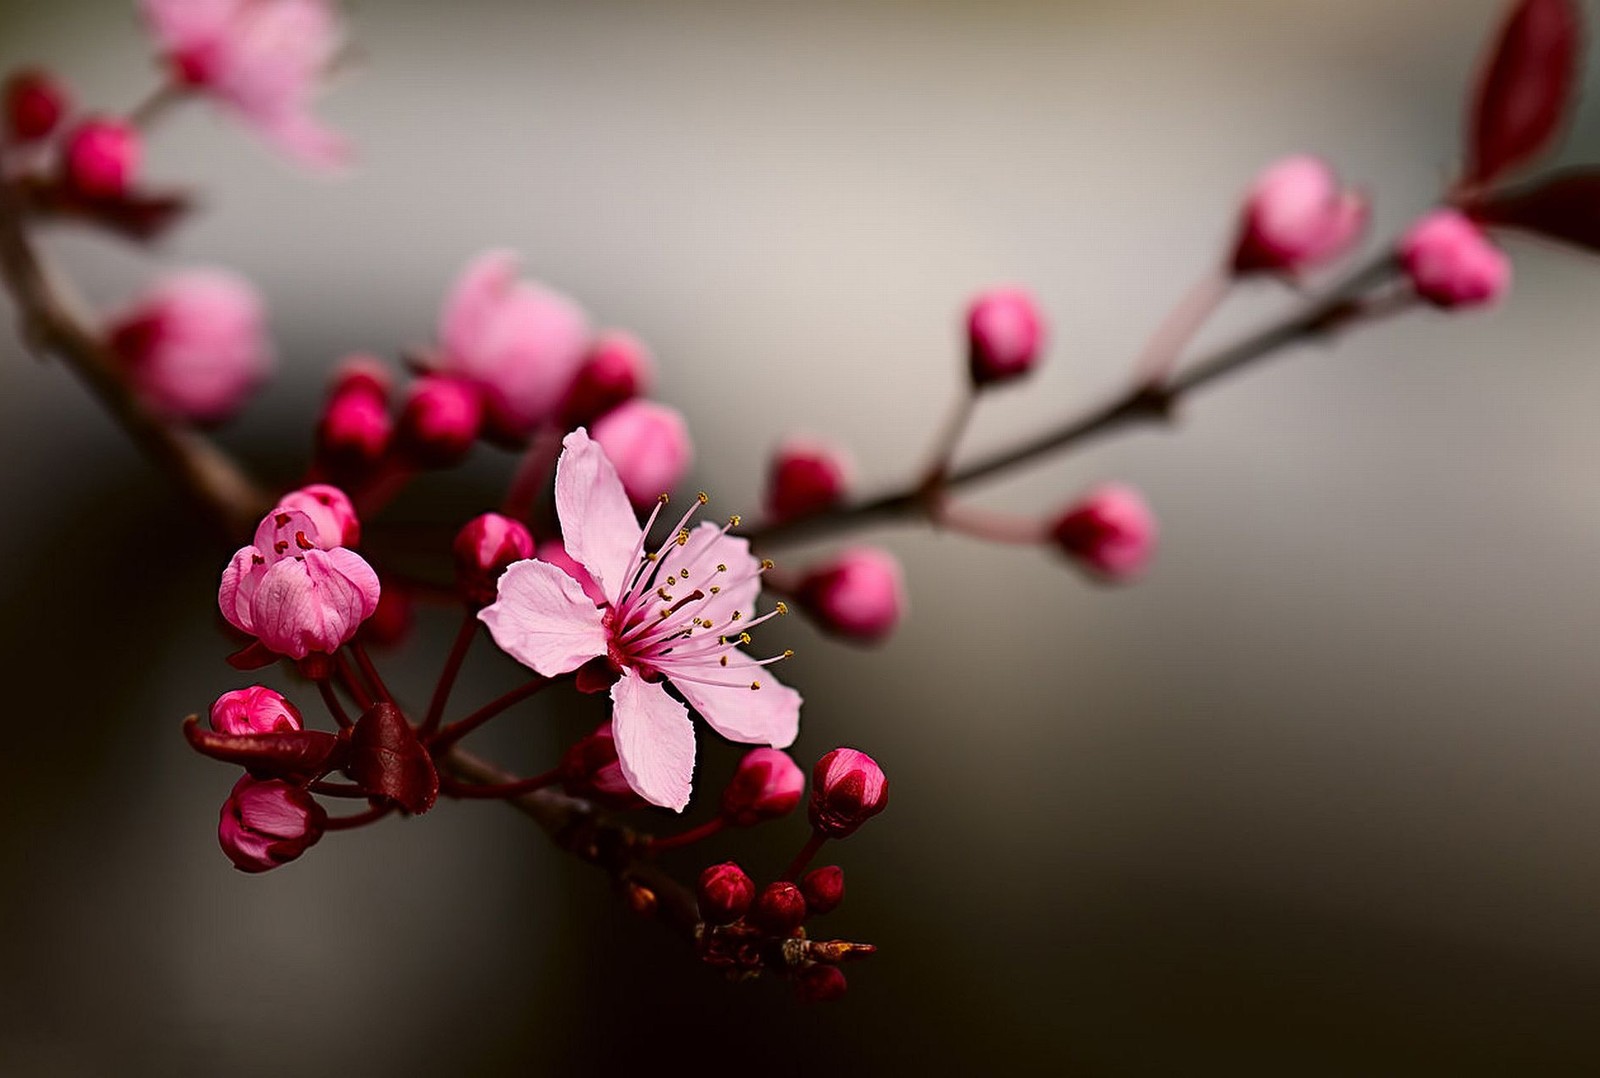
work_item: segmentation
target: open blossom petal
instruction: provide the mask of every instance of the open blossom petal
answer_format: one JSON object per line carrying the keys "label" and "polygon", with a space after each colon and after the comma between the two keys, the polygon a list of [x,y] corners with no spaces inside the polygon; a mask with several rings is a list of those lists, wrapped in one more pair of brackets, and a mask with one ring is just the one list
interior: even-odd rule
{"label": "open blossom petal", "polygon": [[614,684],[611,694],[614,707],[613,730],[620,765],[632,789],[651,802],[681,812],[689,801],[695,756],[694,732],[685,707],[668,694],[661,684],[648,682],[629,670]]}
{"label": "open blossom petal", "polygon": [[531,559],[511,564],[499,579],[497,600],[478,614],[501,649],[542,675],[552,677],[569,672],[607,652],[607,636],[603,623],[603,613],[585,594],[580,585],[557,566]]}
{"label": "open blossom petal", "polygon": [[[787,748],[797,737],[801,698],[799,693],[779,682],[754,660],[739,650],[724,652],[726,667],[717,658],[688,668],[672,663],[670,655],[662,665],[665,675],[690,704],[717,732],[733,741],[770,745],[775,748]],[[708,681],[727,682],[727,686],[707,684]],[[678,671],[688,676],[681,678],[673,677]],[[752,689],[751,684],[759,684],[759,689]]]}
{"label": "open blossom petal", "polygon": [[618,601],[633,569],[642,531],[616,472],[602,448],[581,427],[566,436],[555,479],[555,501],[567,554],[584,566],[611,602]]}

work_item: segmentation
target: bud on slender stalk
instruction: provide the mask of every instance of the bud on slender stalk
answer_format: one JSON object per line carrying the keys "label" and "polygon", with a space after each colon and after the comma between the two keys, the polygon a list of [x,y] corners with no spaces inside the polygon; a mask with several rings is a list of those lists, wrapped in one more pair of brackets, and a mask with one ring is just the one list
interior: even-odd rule
{"label": "bud on slender stalk", "polygon": [[1157,535],[1156,519],[1141,494],[1135,489],[1118,484],[1106,484],[1091,491],[1061,514],[1051,529],[1052,540],[1061,552],[1104,581],[1112,583],[1125,583],[1139,576],[1147,566],[1154,553]]}
{"label": "bud on slender stalk", "polygon": [[817,833],[832,838],[842,838],[854,833],[866,820],[882,811],[888,803],[888,781],[878,764],[867,754],[848,748],[838,748],[823,756],[813,768],[809,820]]}
{"label": "bud on slender stalk", "polygon": [[300,713],[288,700],[272,689],[259,685],[225,693],[216,700],[210,711],[210,723],[213,730],[223,734],[248,735],[261,733],[298,731],[304,728],[303,719]]}
{"label": "bud on slender stalk", "polygon": [[1359,238],[1368,220],[1367,198],[1359,192],[1341,187],[1338,177],[1326,163],[1311,155],[1298,155],[1279,160],[1260,174],[1246,197],[1233,264],[1235,275],[1253,272],[1297,273],[1335,260],[1347,253]]}
{"label": "bud on slender stalk", "polygon": [[218,835],[223,851],[239,870],[252,873],[264,872],[295,859],[322,837],[326,821],[326,812],[306,791],[281,780],[257,780],[247,776],[239,780],[222,808]]}
{"label": "bud on slender stalk", "polygon": [[843,901],[845,892],[844,875],[840,866],[830,865],[811,870],[801,878],[799,885],[811,914],[826,914],[837,908]]}
{"label": "bud on slender stalk", "polygon": [[402,410],[397,430],[397,444],[411,461],[423,467],[448,467],[460,462],[470,451],[478,437],[483,423],[483,409],[479,391],[466,381],[443,376],[424,376],[413,383]]}
{"label": "bud on slender stalk", "polygon": [[591,344],[583,362],[567,392],[563,407],[564,424],[569,428],[593,423],[626,401],[649,393],[655,381],[655,363],[648,349],[634,335],[618,330],[602,332]]}
{"label": "bud on slender stalk", "polygon": [[141,169],[143,156],[142,137],[136,128],[120,120],[108,118],[96,118],[82,122],[68,134],[63,152],[66,182],[78,193],[89,198],[109,199],[123,196],[135,184]]}
{"label": "bud on slender stalk", "polygon": [[978,295],[969,305],[966,321],[968,344],[969,371],[974,385],[980,388],[1018,378],[1031,371],[1039,359],[1045,340],[1044,320],[1032,295],[1021,288],[997,288]]}
{"label": "bud on slender stalk", "polygon": [[798,602],[808,615],[824,629],[836,635],[864,643],[880,642],[894,631],[904,613],[907,601],[903,575],[897,559],[886,551],[870,547],[856,547],[845,550],[830,560],[807,571],[796,594]]}
{"label": "bud on slender stalk", "polygon": [[779,881],[767,885],[761,892],[750,911],[750,920],[764,931],[774,936],[787,937],[804,922],[807,913],[806,902],[799,889],[793,883]]}
{"label": "bud on slender stalk", "polygon": [[608,720],[596,728],[594,732],[575,743],[563,756],[560,766],[564,790],[570,795],[599,801],[618,811],[641,807],[647,804],[632,788],[621,768],[611,724]]}
{"label": "bud on slender stalk", "polygon": [[458,533],[453,546],[458,588],[466,600],[479,606],[495,602],[498,578],[511,563],[533,557],[535,545],[531,534],[525,525],[497,513],[486,513],[468,522]]}
{"label": "bud on slender stalk", "polygon": [[708,923],[716,925],[729,924],[744,916],[750,908],[755,896],[755,886],[750,877],[734,861],[707,867],[698,879],[697,896],[701,917]]}
{"label": "bud on slender stalk", "polygon": [[681,414],[672,408],[650,401],[635,399],[618,406],[594,425],[592,436],[615,468],[629,499],[637,506],[651,504],[664,492],[670,492],[686,474],[692,460],[692,446],[687,426]]}
{"label": "bud on slender stalk", "polygon": [[71,108],[67,89],[55,76],[43,70],[33,69],[16,73],[7,80],[4,89],[5,130],[10,141],[21,144],[35,142],[51,135]]}
{"label": "bud on slender stalk", "polygon": [[722,812],[727,821],[737,826],[746,827],[786,815],[797,807],[804,791],[805,781],[803,773],[785,751],[769,748],[756,748],[744,756],[723,795]]}
{"label": "bud on slender stalk", "polygon": [[820,511],[838,503],[845,495],[851,483],[854,469],[849,457],[843,450],[817,440],[794,438],[786,441],[776,450],[769,465],[765,501],[767,514],[775,520],[784,520]]}
{"label": "bud on slender stalk", "polygon": [[1480,228],[1458,211],[1442,208],[1425,216],[1411,227],[1401,239],[1398,250],[1401,262],[1418,295],[1432,304],[1446,309],[1489,305],[1503,297],[1510,287],[1511,267],[1508,257],[1492,244]]}
{"label": "bud on slender stalk", "polygon": [[328,401],[317,428],[317,456],[322,465],[339,475],[359,477],[377,464],[387,451],[393,430],[393,423],[383,397],[374,392],[364,380],[354,380],[348,384],[337,387]]}

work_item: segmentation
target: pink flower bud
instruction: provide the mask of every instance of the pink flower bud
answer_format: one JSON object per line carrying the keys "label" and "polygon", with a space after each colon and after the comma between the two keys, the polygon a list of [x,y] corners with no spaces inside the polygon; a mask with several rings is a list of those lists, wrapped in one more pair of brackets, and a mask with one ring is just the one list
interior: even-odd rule
{"label": "pink flower bud", "polygon": [[984,386],[1017,378],[1029,372],[1037,362],[1043,347],[1045,336],[1044,320],[1031,294],[1021,288],[998,288],[980,294],[971,301],[967,314],[968,355],[971,378],[976,386]]}
{"label": "pink flower bud", "polygon": [[340,167],[349,159],[345,141],[310,114],[316,88],[341,48],[342,32],[331,0],[140,0],[141,13],[178,79],[195,91],[207,94],[262,137],[307,166],[326,170]]}
{"label": "pink flower bud", "polygon": [[791,882],[779,881],[767,885],[756,899],[750,911],[750,919],[758,927],[772,936],[787,937],[800,927],[807,914],[806,902],[799,889]]}
{"label": "pink flower bud", "polygon": [[360,522],[350,498],[340,488],[326,484],[312,484],[285,494],[279,500],[279,507],[298,510],[310,517],[317,529],[316,544],[325,550],[340,546],[354,547],[359,544],[361,533]]}
{"label": "pink flower bud", "polygon": [[357,553],[341,546],[323,550],[314,538],[320,534],[312,518],[297,509],[275,509],[260,522],[253,544],[239,549],[223,573],[217,596],[224,619],[242,631],[256,636],[264,647],[275,653],[301,659],[314,652],[330,654],[353,637],[362,622],[376,611],[381,588],[376,573]]}
{"label": "pink flower bud", "polygon": [[15,143],[30,143],[44,138],[52,133],[71,107],[66,87],[56,77],[45,71],[34,69],[17,72],[7,80],[4,90],[5,126],[7,136]]}
{"label": "pink flower bud", "polygon": [[468,522],[458,533],[453,545],[458,589],[469,602],[482,607],[495,601],[499,576],[511,563],[533,557],[535,545],[529,529],[519,522],[496,513],[486,513]]}
{"label": "pink flower bud", "polygon": [[239,870],[252,873],[264,872],[295,859],[322,837],[326,821],[326,812],[305,790],[278,779],[258,780],[245,776],[239,780],[222,807],[218,835],[222,850]]}
{"label": "pink flower bud", "polygon": [[669,407],[650,401],[636,399],[620,405],[595,424],[592,435],[614,467],[630,500],[636,505],[651,504],[662,493],[670,492],[688,471],[692,458],[692,447],[686,423],[680,413]]}
{"label": "pink flower bud", "polygon": [[481,389],[491,426],[500,435],[510,438],[525,436],[542,422],[555,418],[584,359],[589,337],[587,317],[571,299],[533,282],[517,280],[518,259],[503,250],[479,256],[461,273],[446,302],[439,327],[440,350],[437,371],[469,381]]}
{"label": "pink flower bud", "polygon": [[336,389],[328,401],[317,428],[317,457],[320,465],[340,476],[360,477],[382,459],[388,448],[393,430],[393,423],[383,398],[375,394],[364,384],[353,383],[349,386]]}
{"label": "pink flower bud", "polygon": [[211,728],[220,733],[238,735],[302,730],[304,726],[301,714],[289,701],[272,689],[259,685],[225,693],[216,700],[210,711]]}
{"label": "pink flower bud", "polygon": [[829,913],[842,903],[844,896],[844,874],[839,866],[830,865],[817,868],[805,874],[800,881],[800,887],[811,913],[819,915]]}
{"label": "pink flower bud", "polygon": [[649,351],[637,338],[623,331],[611,330],[600,334],[593,342],[567,393],[563,409],[564,425],[569,428],[591,424],[620,404],[649,392],[655,382],[655,363]]}
{"label": "pink flower bud", "polygon": [[888,782],[882,770],[871,757],[857,750],[839,747],[823,756],[813,769],[809,817],[812,827],[818,832],[832,838],[848,837],[869,818],[882,811],[888,803]]}
{"label": "pink flower bud", "polygon": [[796,975],[794,983],[796,995],[801,1002],[808,1003],[832,1002],[843,997],[847,990],[847,981],[843,972],[834,965],[816,963],[804,968]]}
{"label": "pink flower bud", "polygon": [[1053,541],[1063,553],[1103,580],[1114,583],[1127,582],[1143,572],[1154,553],[1157,535],[1156,519],[1141,494],[1132,488],[1117,484],[1106,484],[1091,491],[1065,511],[1051,528]]}
{"label": "pink flower bud", "polygon": [[558,567],[579,583],[588,597],[598,606],[605,606],[608,601],[603,590],[584,566],[580,564],[568,554],[562,540],[546,540],[538,544],[536,555],[538,559]]}
{"label": "pink flower bud", "polygon": [[137,129],[122,121],[108,118],[97,118],[82,122],[68,134],[64,149],[65,178],[72,188],[85,197],[110,199],[122,196],[134,185],[142,165],[142,138]]}
{"label": "pink flower bud", "polygon": [[161,279],[110,322],[107,330],[112,349],[125,365],[136,387],[150,404],[177,417],[205,423],[219,422],[236,413],[270,373],[274,359],[266,336],[261,299],[253,287],[239,276],[221,270],[193,270],[174,273]]}
{"label": "pink flower bud", "polygon": [[701,874],[697,889],[698,904],[702,919],[713,925],[729,924],[744,916],[754,900],[755,888],[752,879],[733,861],[707,867]]}
{"label": "pink flower bud", "polygon": [[1314,156],[1302,155],[1283,159],[1268,167],[1257,179],[1247,195],[1233,267],[1236,274],[1260,271],[1297,272],[1338,259],[1353,246],[1367,223],[1369,203],[1362,192],[1341,188],[1337,177],[1327,164]]}
{"label": "pink flower bud", "polygon": [[873,547],[856,547],[845,550],[829,561],[809,570],[802,580],[797,599],[808,615],[824,629],[837,635],[861,642],[877,642],[888,636],[897,625],[907,605],[903,575],[897,560],[887,552]]}
{"label": "pink flower bud", "polygon": [[781,444],[775,452],[768,468],[766,506],[769,517],[779,520],[810,514],[829,507],[843,498],[852,482],[854,469],[849,457],[843,450],[816,440],[792,437]]}
{"label": "pink flower bud", "polygon": [[397,432],[399,445],[411,460],[428,467],[448,467],[461,461],[472,448],[483,426],[483,408],[479,392],[475,386],[462,380],[440,376],[426,376],[413,383],[402,411]]}
{"label": "pink flower bud", "polygon": [[1435,305],[1446,308],[1465,307],[1489,304],[1501,298],[1510,287],[1511,267],[1508,257],[1490,242],[1480,228],[1455,209],[1441,209],[1424,216],[1405,233],[1399,244],[1400,259],[1418,294]]}
{"label": "pink flower bud", "polygon": [[756,748],[744,756],[723,795],[722,812],[730,823],[743,827],[752,826],[764,820],[778,818],[794,810],[801,800],[805,784],[804,774],[785,751],[769,748]]}
{"label": "pink flower bud", "polygon": [[647,804],[631,787],[621,769],[611,724],[608,720],[590,734],[573,745],[564,755],[560,765],[564,789],[572,796],[594,799],[618,810],[642,807]]}
{"label": "pink flower bud", "polygon": [[375,356],[362,353],[354,353],[343,358],[336,367],[329,383],[329,398],[350,391],[361,391],[369,393],[381,403],[387,405],[394,388],[394,375],[388,366]]}

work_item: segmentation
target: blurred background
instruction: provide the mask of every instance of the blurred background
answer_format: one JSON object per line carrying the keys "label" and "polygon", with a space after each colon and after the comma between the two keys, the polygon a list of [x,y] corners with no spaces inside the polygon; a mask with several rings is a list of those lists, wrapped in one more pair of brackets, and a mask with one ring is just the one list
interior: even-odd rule
{"label": "blurred background", "polygon": [[[892,777],[892,808],[835,851],[850,897],[824,926],[881,945],[840,1004],[799,1008],[781,983],[723,984],[512,811],[475,802],[327,840],[295,865],[256,879],[234,872],[214,844],[216,813],[234,774],[187,751],[178,722],[238,684],[214,616],[221,552],[62,368],[0,343],[0,637],[8,740],[0,764],[0,1071],[8,1075],[537,1074],[631,1073],[1576,1074],[1600,1071],[1592,1028],[1600,990],[1600,662],[1600,361],[1600,264],[1514,240],[1515,295],[1491,315],[1418,315],[1278,360],[1186,404],[1176,430],[1122,435],[978,491],[984,504],[1038,512],[1107,477],[1144,488],[1164,528],[1157,568],[1133,589],[1095,589],[1052,558],[902,527],[874,535],[907,563],[912,617],[884,648],[852,651],[791,620],[762,639],[799,651],[786,676],[807,695],[798,759],[850,742],[874,753]],[[1463,88],[1502,5],[1496,0],[823,0],[784,2],[385,0],[352,10],[359,60],[322,110],[357,142],[362,168],[339,183],[304,178],[204,106],[182,108],[154,136],[150,173],[200,189],[206,209],[152,255],[77,232],[47,242],[97,304],[114,305],[162,266],[224,264],[253,277],[269,299],[281,376],[225,440],[271,477],[295,479],[329,363],[353,348],[389,355],[429,339],[443,291],[470,255],[495,245],[657,350],[665,399],[688,412],[699,449],[694,479],[726,509],[757,506],[765,452],[785,432],[823,433],[853,446],[868,487],[908,476],[958,386],[960,306],[980,286],[1027,282],[1055,324],[1047,368],[985,402],[966,446],[994,445],[1117,390],[1155,321],[1230,240],[1238,193],[1262,165],[1287,151],[1319,151],[1376,194],[1375,243],[1427,208],[1455,159]],[[0,2],[0,67],[38,61],[66,75],[89,105],[126,109],[154,84],[148,45],[125,0]],[[591,703],[558,698],[473,742],[531,773],[596,720]],[[463,474],[429,479],[396,514],[457,520],[494,505],[512,458],[483,448]],[[805,837],[799,817],[681,855],[683,873],[729,856],[772,876]],[[455,619],[439,613],[401,657],[379,657],[413,699],[426,694]],[[1232,303],[1204,339],[1219,342],[1286,307],[1292,297],[1262,286]],[[518,675],[481,648],[456,699],[484,700]],[[736,755],[702,727],[701,789],[716,789]],[[1600,116],[1588,102],[1564,155],[1600,159]]]}

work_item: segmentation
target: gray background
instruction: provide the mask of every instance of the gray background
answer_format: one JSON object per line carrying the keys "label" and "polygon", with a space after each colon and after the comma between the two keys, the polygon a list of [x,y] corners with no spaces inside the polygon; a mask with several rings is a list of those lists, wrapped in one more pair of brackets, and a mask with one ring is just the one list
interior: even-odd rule
{"label": "gray background", "polygon": [[[779,985],[719,983],[512,813],[475,803],[329,840],[298,864],[262,879],[231,872],[212,837],[231,773],[186,752],[177,721],[243,680],[225,666],[211,598],[223,557],[64,372],[5,343],[0,375],[0,653],[8,670],[0,780],[0,1069],[9,1074],[723,1073],[1426,1074],[1592,1074],[1600,963],[1596,691],[1600,272],[1581,257],[1517,242],[1515,297],[1491,316],[1420,315],[1274,364],[1186,406],[1178,432],[1126,436],[983,489],[984,503],[1037,510],[1110,476],[1146,489],[1164,527],[1160,562],[1137,589],[1095,590],[1047,557],[903,529],[881,537],[907,562],[914,615],[888,646],[868,654],[825,642],[793,620],[763,639],[799,650],[788,675],[807,695],[801,759],[848,740],[872,750],[893,777],[893,808],[838,851],[852,893],[829,927],[882,945],[841,1005],[801,1010]],[[265,289],[282,358],[280,378],[226,440],[283,482],[303,466],[314,403],[330,361],[354,347],[390,354],[428,338],[443,289],[470,254],[497,244],[658,350],[665,398],[688,412],[700,451],[695,479],[726,507],[755,506],[765,450],[787,430],[824,432],[852,444],[872,485],[913,469],[959,375],[955,321],[965,295],[995,281],[1027,281],[1055,322],[1051,361],[1026,388],[993,394],[968,445],[991,445],[1114,390],[1153,323],[1227,239],[1238,191],[1260,165],[1285,151],[1317,150],[1375,191],[1378,238],[1426,208],[1454,159],[1462,86],[1500,5],[1484,0],[1252,0],[1093,2],[538,3],[382,0],[353,13],[361,59],[324,108],[358,143],[363,168],[343,183],[303,178],[205,108],[184,109],[153,140],[151,174],[200,187],[208,206],[152,262],[231,265]],[[146,44],[122,0],[0,4],[0,59],[56,66],[98,107],[126,107],[152,84]],[[153,260],[99,238],[64,233],[49,246],[103,305],[136,289]],[[595,714],[561,700],[483,741],[519,767],[541,769]],[[448,519],[487,508],[511,461],[485,449],[462,477],[430,480],[396,515]],[[792,821],[683,857],[684,870],[730,855],[773,874],[804,832]],[[413,697],[425,693],[451,625],[438,617],[395,671]],[[1286,296],[1260,288],[1231,306],[1206,339],[1220,340],[1285,306]],[[486,698],[516,672],[479,653],[461,697]],[[1600,117],[1584,107],[1568,154],[1599,158]],[[731,759],[702,736],[708,775]]]}

